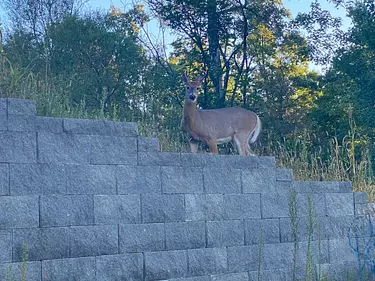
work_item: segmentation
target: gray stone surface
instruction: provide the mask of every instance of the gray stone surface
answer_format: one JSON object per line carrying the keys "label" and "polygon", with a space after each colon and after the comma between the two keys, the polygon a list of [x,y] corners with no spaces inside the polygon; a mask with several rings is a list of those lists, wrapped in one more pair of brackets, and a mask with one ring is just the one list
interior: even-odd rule
{"label": "gray stone surface", "polygon": [[90,160],[90,136],[80,135],[64,134],[59,134],[44,132],[38,132],[38,161],[41,163],[57,163],[80,164],[89,164]]}
{"label": "gray stone surface", "polygon": [[63,133],[63,119],[61,118],[56,118],[40,116],[36,116],[35,121],[35,127],[36,131],[40,132],[59,133]]}
{"label": "gray stone surface", "polygon": [[68,228],[31,228],[29,229],[17,229],[13,231],[13,261],[22,261],[24,252],[26,247],[28,255],[28,261],[44,260],[51,259],[60,259],[69,257],[69,232]]}
{"label": "gray stone surface", "polygon": [[141,198],[141,202],[142,222],[146,223],[159,222],[168,222],[185,221],[186,216],[184,200],[184,195],[143,195]]}
{"label": "gray stone surface", "polygon": [[157,252],[145,253],[145,280],[156,280],[172,278],[182,277],[186,276],[187,272],[187,255],[186,251],[169,251]]}
{"label": "gray stone surface", "polygon": [[66,174],[67,180],[67,194],[116,194],[116,178],[115,167],[106,165],[90,165],[86,166],[80,165],[65,165]]}
{"label": "gray stone surface", "polygon": [[64,165],[58,164],[10,164],[10,195],[36,195],[59,194],[65,194],[67,189],[66,184],[66,170]]}
{"label": "gray stone surface", "polygon": [[1,104],[0,106],[0,131],[6,131],[8,128],[8,121],[6,112],[5,115],[1,110]]}
{"label": "gray stone surface", "polygon": [[0,151],[0,162],[17,163],[36,163],[36,133],[24,132],[20,132],[0,131],[0,144],[1,142]]}
{"label": "gray stone surface", "polygon": [[93,196],[89,195],[53,195],[49,196],[40,196],[40,221],[41,227],[65,226],[78,225],[92,225],[94,222],[94,209]]}
{"label": "gray stone surface", "polygon": [[245,220],[245,244],[248,245],[256,244],[257,245],[263,241],[263,243],[280,243],[280,224],[279,219],[252,219],[250,220]]}
{"label": "gray stone surface", "polygon": [[[310,237],[314,240],[325,239],[329,239],[329,228],[328,219],[325,217],[318,217],[314,216],[312,221],[307,217],[300,217],[296,218],[297,225],[297,229],[293,231],[292,228],[292,222],[290,218],[280,218],[280,237],[282,243],[289,242],[294,242],[294,235],[296,235],[297,241],[307,241]],[[312,231],[308,229],[312,222],[313,227]]]}
{"label": "gray stone surface", "polygon": [[0,264],[3,263],[8,262],[12,262],[12,231],[10,230],[0,230]]}
{"label": "gray stone surface", "polygon": [[293,179],[293,173],[292,169],[282,168],[277,168],[276,171],[276,180],[279,181],[292,181]]}
{"label": "gray stone surface", "polygon": [[166,244],[166,250],[175,250],[195,248],[204,248],[206,245],[205,222],[185,222],[167,223],[165,224]]}
{"label": "gray stone surface", "polygon": [[353,193],[327,193],[326,196],[327,212],[329,216],[339,216],[354,215],[354,206],[353,201],[354,203]]}
{"label": "gray stone surface", "polygon": [[12,98],[8,98],[7,106],[8,110],[8,115],[30,115],[32,116],[36,114],[36,105],[35,101],[31,100],[20,99]]}
{"label": "gray stone surface", "polygon": [[163,193],[203,193],[203,175],[202,170],[198,168],[184,167],[161,167],[162,183],[162,187]]}
{"label": "gray stone surface", "polygon": [[132,281],[143,280],[143,275],[142,266],[143,268],[142,259],[142,254],[128,254],[124,255],[102,256],[96,258],[96,280],[105,281],[120,281],[127,280]]}
{"label": "gray stone surface", "polygon": [[108,164],[131,165],[137,165],[137,137],[126,137],[104,136],[91,136],[91,151],[90,164]]}
{"label": "gray stone surface", "polygon": [[252,170],[245,170],[242,172],[243,192],[246,193],[264,193],[275,192],[276,188],[276,169],[254,169]]}
{"label": "gray stone surface", "polygon": [[168,281],[211,281],[210,276],[199,276],[195,277],[191,277],[181,278],[176,278],[168,279]]}
{"label": "gray stone surface", "polygon": [[[273,269],[281,269],[292,268],[293,264],[293,243],[280,243],[276,244],[265,244],[263,248],[262,259],[263,259],[262,268],[266,270]],[[302,262],[297,258],[298,264]],[[259,258],[259,254],[257,254],[257,259]]]}
{"label": "gray stone surface", "polygon": [[188,250],[188,263],[189,261],[188,270],[188,274],[192,276],[203,275],[212,275],[217,274],[224,273],[228,270],[227,252],[227,248],[204,248],[202,249],[194,249]]}
{"label": "gray stone surface", "polygon": [[289,203],[291,199],[289,192],[279,192],[277,193],[264,193],[261,195],[262,207],[262,218],[273,218],[288,217],[289,215]]}
{"label": "gray stone surface", "polygon": [[200,167],[215,168],[227,168],[229,167],[233,169],[254,169],[258,167],[258,157],[246,157],[235,155],[221,155],[203,154],[199,153],[195,154],[191,153],[181,153],[181,165],[184,166]]}
{"label": "gray stone surface", "polygon": [[315,181],[311,181],[310,184],[311,192],[314,193],[326,193],[330,192],[334,193],[336,192],[340,192],[340,187],[339,182],[331,182]]}
{"label": "gray stone surface", "polygon": [[145,194],[150,193],[161,194],[161,174],[160,167],[156,166],[117,166],[116,171],[118,194]]}
{"label": "gray stone surface", "polygon": [[355,204],[364,204],[368,203],[368,193],[366,192],[355,192],[354,195],[354,200]]}
{"label": "gray stone surface", "polygon": [[7,164],[0,164],[0,196],[7,195],[9,195],[10,191],[9,190],[9,165]]}
{"label": "gray stone surface", "polygon": [[35,116],[17,115],[12,115],[8,114],[8,130],[10,131],[29,132],[34,132],[36,131],[35,122]]}
{"label": "gray stone surface", "polygon": [[275,157],[267,156],[260,156],[262,157],[257,157],[257,167],[260,168],[275,168],[276,166],[276,161]]}
{"label": "gray stone surface", "polygon": [[352,183],[353,182],[339,182],[339,192],[348,193],[349,193],[353,192]]}
{"label": "gray stone surface", "polygon": [[145,166],[180,166],[181,162],[180,153],[166,152],[139,152],[138,155],[138,165]]}
{"label": "gray stone surface", "polygon": [[230,221],[207,221],[207,247],[218,247],[235,246],[239,246],[244,245],[244,224],[243,220],[234,220]]}
{"label": "gray stone surface", "polygon": [[39,211],[38,196],[0,196],[0,229],[22,228],[35,227],[39,227]]}
{"label": "gray stone surface", "polygon": [[228,247],[227,252],[228,250],[228,272],[241,272],[255,270],[258,268],[259,260],[259,245],[253,245],[249,246],[240,246]]}
{"label": "gray stone surface", "polygon": [[95,135],[118,136],[138,136],[138,128],[136,123],[126,122],[115,122],[107,120],[84,119],[66,118],[63,121],[64,132],[75,134]]}
{"label": "gray stone surface", "polygon": [[297,216],[308,216],[310,211],[314,216],[325,216],[327,215],[327,211],[326,200],[325,194],[320,193],[314,194],[316,193],[310,194],[312,193],[300,193],[302,194],[297,194],[296,201],[297,199]]}
{"label": "gray stone surface", "polygon": [[27,270],[26,271],[26,276],[25,280],[30,281],[41,281],[41,262],[37,261],[33,261],[35,262],[19,263],[8,263],[0,264],[0,280],[4,280],[8,281],[9,278],[12,278],[9,280],[22,280],[22,269],[23,265],[25,265]]}
{"label": "gray stone surface", "polygon": [[[354,252],[351,248],[349,244],[349,242],[347,238],[343,238],[345,239],[335,239],[329,240],[329,247],[330,263],[333,264],[340,264],[344,262],[356,262],[357,258]],[[361,244],[359,250],[363,253],[363,248]],[[356,247],[354,242],[352,246]]]}
{"label": "gray stone surface", "polygon": [[[260,281],[258,280],[267,281],[279,281],[284,280],[286,281],[293,280],[293,278],[291,274],[292,271],[287,269],[277,269],[275,270],[262,270],[260,274],[258,274],[258,271],[253,271],[249,272],[249,281]],[[296,279],[299,280],[301,279]]]}
{"label": "gray stone surface", "polygon": [[42,280],[45,281],[49,280],[58,281],[78,280],[81,281],[90,281],[95,280],[95,258],[91,257],[85,257],[83,258],[74,258],[64,259],[48,260],[42,261]]}
{"label": "gray stone surface", "polygon": [[165,250],[165,228],[163,223],[155,223],[151,224],[124,224],[119,226],[119,253],[135,252],[154,251],[158,251]]}
{"label": "gray stone surface", "polygon": [[222,274],[223,275],[212,275],[211,277],[211,281],[248,281],[249,279],[248,273],[247,272],[243,272],[243,273]]}
{"label": "gray stone surface", "polygon": [[94,195],[94,201],[95,223],[98,224],[111,224],[134,223],[141,223],[140,195],[132,195]]}
{"label": "gray stone surface", "polygon": [[138,137],[138,152],[158,152],[160,151],[160,147],[159,140],[156,138],[142,137]]}
{"label": "gray stone surface", "polygon": [[225,194],[232,193],[241,193],[241,170],[237,169],[211,168],[204,168],[203,172],[204,174],[204,189],[206,193],[227,193]]}
{"label": "gray stone surface", "polygon": [[118,254],[118,225],[101,225],[99,226],[77,226],[69,228],[70,252],[70,257],[98,256],[103,255]]}
{"label": "gray stone surface", "polygon": [[224,219],[240,219],[259,218],[261,217],[260,194],[242,194],[240,195],[235,194],[231,195],[224,195]]}
{"label": "gray stone surface", "polygon": [[224,217],[224,196],[217,194],[198,194],[200,195],[192,194],[186,194],[185,197],[186,219],[189,221],[210,220],[222,220]]}

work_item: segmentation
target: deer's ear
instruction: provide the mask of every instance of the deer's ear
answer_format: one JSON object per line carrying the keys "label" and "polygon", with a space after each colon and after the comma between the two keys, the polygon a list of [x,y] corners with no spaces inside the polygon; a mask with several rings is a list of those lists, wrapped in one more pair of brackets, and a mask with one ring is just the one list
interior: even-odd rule
{"label": "deer's ear", "polygon": [[186,74],[186,71],[183,71],[182,80],[185,84],[189,84],[189,80]]}
{"label": "deer's ear", "polygon": [[201,82],[206,78],[208,74],[207,70],[203,73],[205,74],[200,75],[197,79],[198,84],[199,83],[203,83]]}

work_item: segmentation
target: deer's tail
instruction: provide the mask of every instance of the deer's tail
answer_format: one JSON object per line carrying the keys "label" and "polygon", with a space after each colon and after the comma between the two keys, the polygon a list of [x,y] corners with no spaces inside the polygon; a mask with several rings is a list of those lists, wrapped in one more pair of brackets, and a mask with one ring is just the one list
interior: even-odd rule
{"label": "deer's tail", "polygon": [[249,139],[250,144],[254,143],[258,138],[262,129],[262,124],[258,116],[257,117],[256,125],[255,127],[251,134],[250,141]]}

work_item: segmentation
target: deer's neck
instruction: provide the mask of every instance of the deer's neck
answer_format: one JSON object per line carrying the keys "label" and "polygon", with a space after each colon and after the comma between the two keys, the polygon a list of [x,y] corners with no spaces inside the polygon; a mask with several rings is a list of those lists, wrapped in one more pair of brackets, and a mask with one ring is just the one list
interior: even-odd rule
{"label": "deer's neck", "polygon": [[185,101],[183,110],[183,114],[184,122],[188,128],[194,127],[195,121],[196,123],[197,113],[197,108],[195,103],[188,103]]}

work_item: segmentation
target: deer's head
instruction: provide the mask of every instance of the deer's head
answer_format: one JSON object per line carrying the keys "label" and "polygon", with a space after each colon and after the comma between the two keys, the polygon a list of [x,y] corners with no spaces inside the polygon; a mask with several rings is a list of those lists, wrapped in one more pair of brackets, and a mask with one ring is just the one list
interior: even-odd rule
{"label": "deer's head", "polygon": [[200,85],[207,75],[207,72],[206,72],[202,75],[201,75],[194,81],[190,81],[186,74],[186,72],[184,72],[182,78],[186,88],[185,101],[191,103],[196,103],[197,101],[200,89]]}

